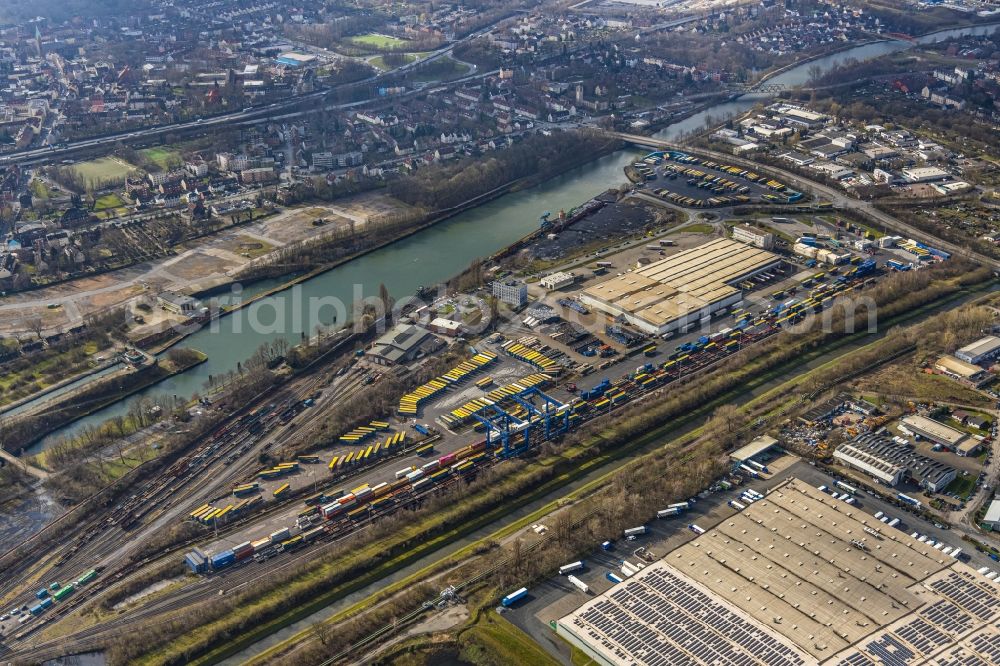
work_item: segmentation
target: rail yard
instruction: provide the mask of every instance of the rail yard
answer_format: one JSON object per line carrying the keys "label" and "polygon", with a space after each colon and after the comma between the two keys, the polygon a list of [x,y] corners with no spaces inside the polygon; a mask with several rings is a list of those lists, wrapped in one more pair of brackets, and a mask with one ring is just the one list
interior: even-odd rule
{"label": "rail yard", "polygon": [[[456,351],[454,365],[398,397],[396,410],[358,423],[317,449],[289,455],[286,446],[318,430],[326,412],[417,362],[385,363],[382,338],[360,350],[344,349],[350,360],[335,373],[319,365],[221,419],[195,447],[174,459],[165,471],[139,483],[129,497],[104,507],[98,497],[83,523],[73,529],[56,523],[7,554],[11,573],[0,585],[4,606],[18,609],[3,626],[4,645],[13,658],[36,661],[64,654],[98,648],[112,635],[164,613],[180,610],[315,559],[390,515],[416,509],[444,489],[459,488],[492,467],[537,454],[544,443],[684,383],[762,341],[817,318],[870,289],[884,275],[946,260],[946,256],[844,240],[845,235],[864,240],[864,231],[830,218],[818,219],[811,208],[758,225],[748,241],[722,221],[709,227],[734,238],[709,240],[688,221],[666,231],[652,229],[631,241],[583,259],[584,273],[555,288],[542,287],[537,275],[524,283],[525,298],[494,331],[450,341],[437,321],[417,320]],[[59,624],[110,588],[136,580],[149,568],[183,562],[190,574],[112,619],[61,635]],[[797,237],[795,243],[768,241],[766,250],[754,243],[754,236],[776,226]],[[179,524],[192,529],[163,549],[150,549],[146,543]],[[651,327],[648,310],[672,299],[684,301]],[[478,294],[452,294],[432,312],[479,301]],[[628,283],[645,279],[640,288],[610,288],[606,282]],[[581,257],[569,256],[564,271],[581,265]],[[657,267],[673,276],[653,284]],[[536,243],[552,242],[544,227]],[[831,259],[816,263],[821,247]],[[594,208],[613,216],[614,205]],[[728,270],[711,270],[721,260]]]}

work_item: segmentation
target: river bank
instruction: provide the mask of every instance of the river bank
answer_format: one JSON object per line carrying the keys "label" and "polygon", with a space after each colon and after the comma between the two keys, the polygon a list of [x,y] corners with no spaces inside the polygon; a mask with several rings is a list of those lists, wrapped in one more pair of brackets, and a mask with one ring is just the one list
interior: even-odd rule
{"label": "river bank", "polygon": [[187,357],[179,362],[154,359],[146,365],[103,378],[97,382],[53,401],[42,410],[26,417],[7,423],[3,447],[12,453],[23,452],[31,447],[35,442],[77,420],[99,411],[165,379],[187,371],[207,361],[207,355],[190,349]]}
{"label": "river bank", "polygon": [[[541,212],[573,208],[624,179],[621,168],[638,152],[625,149],[599,158],[539,184],[506,193],[386,245],[308,279],[296,280],[293,290],[274,283],[258,290],[270,293],[226,317],[220,326],[206,327],[188,336],[189,343],[208,354],[210,362],[163,382],[154,390],[183,396],[202,391],[210,375],[220,376],[250,356],[261,344],[281,337],[297,345],[303,333],[302,322],[293,320],[295,299],[334,298],[350,304],[360,297],[377,296],[379,284],[385,284],[391,294],[411,294],[418,285],[440,284],[467,267],[475,259],[490,255],[536,229]],[[913,45],[908,41],[871,43],[828,55],[775,76],[770,81],[796,86],[807,80],[809,66],[815,64],[824,69],[836,67],[848,58],[869,59]],[[691,112],[654,135],[668,140],[704,127],[706,117],[718,118],[743,112],[768,95],[746,95]],[[122,403],[110,407],[69,427],[68,433],[88,422],[103,420],[126,410]],[[931,41],[965,33],[961,30],[943,30],[923,38]],[[967,29],[976,32],[996,30],[996,24]],[[37,445],[44,448],[50,440],[45,439]]]}

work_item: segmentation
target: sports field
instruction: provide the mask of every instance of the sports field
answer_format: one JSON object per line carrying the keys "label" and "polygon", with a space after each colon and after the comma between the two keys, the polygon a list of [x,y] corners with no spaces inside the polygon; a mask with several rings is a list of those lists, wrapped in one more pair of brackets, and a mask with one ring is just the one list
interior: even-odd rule
{"label": "sports field", "polygon": [[134,166],[117,158],[104,157],[98,159],[74,164],[71,168],[85,180],[88,185],[97,186],[103,181],[114,180],[123,180],[131,171],[136,170]]}
{"label": "sports field", "polygon": [[409,42],[405,40],[390,36],[378,33],[370,33],[362,35],[358,35],[350,38],[350,41],[356,44],[378,48],[396,49],[405,47]]}
{"label": "sports field", "polygon": [[169,169],[169,164],[177,159],[180,155],[175,151],[166,148],[156,147],[143,149],[138,152],[142,155],[157,165],[164,170]]}

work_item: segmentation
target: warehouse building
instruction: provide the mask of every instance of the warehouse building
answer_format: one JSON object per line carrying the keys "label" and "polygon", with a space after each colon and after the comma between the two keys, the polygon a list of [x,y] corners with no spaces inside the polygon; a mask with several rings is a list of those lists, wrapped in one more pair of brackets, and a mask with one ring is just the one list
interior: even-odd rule
{"label": "warehouse building", "polygon": [[872,453],[849,443],[845,443],[839,446],[832,456],[846,466],[856,469],[874,478],[883,484],[894,488],[902,479],[905,472],[904,468]]}
{"label": "warehouse building", "polygon": [[992,376],[987,372],[977,365],[972,364],[950,355],[946,355],[941,357],[935,362],[934,369],[944,375],[955,380],[977,388],[991,380]]}
{"label": "warehouse building", "polygon": [[760,229],[747,224],[742,224],[732,227],[732,238],[737,241],[763,249],[769,250],[773,248],[774,244],[774,234]]}
{"label": "warehouse building", "polygon": [[921,487],[937,493],[945,489],[957,476],[956,470],[950,466],[917,453],[911,447],[901,445],[885,437],[872,434],[862,434],[847,443],[843,444],[835,451],[834,456],[840,463],[869,475],[883,483],[892,486],[906,479]]}
{"label": "warehouse building", "polygon": [[982,521],[984,525],[995,531],[1000,530],[1000,499],[993,499],[989,505]]}
{"label": "warehouse building", "polygon": [[375,341],[367,354],[367,358],[380,365],[393,365],[407,363],[437,350],[444,344],[428,331],[412,324],[398,324]]}
{"label": "warehouse building", "polygon": [[734,664],[760,666],[915,664],[996,664],[1000,653],[996,643],[1000,634],[1000,589],[966,565],[903,532],[888,528],[868,514],[799,480],[791,478],[754,503],[556,621],[557,633],[601,665],[670,666],[681,664]]}
{"label": "warehouse building", "polygon": [[983,518],[983,524],[995,531],[1000,530],[1000,499],[994,499],[986,509],[986,514]]}
{"label": "warehouse building", "polygon": [[742,301],[742,291],[736,285],[760,273],[777,268],[782,261],[777,255],[730,239],[717,239],[587,288],[580,295],[581,302],[614,317],[622,317],[635,327],[648,334],[661,335],[708,318],[714,313]]}
{"label": "warehouse building", "polygon": [[952,451],[959,451],[971,438],[968,434],[937,421],[920,415],[909,415],[901,418],[901,423],[906,429],[923,438],[940,445]]}
{"label": "warehouse building", "polygon": [[564,288],[573,284],[576,278],[574,274],[565,272],[556,272],[542,277],[539,282],[543,288],[550,291]]}
{"label": "warehouse building", "polygon": [[778,440],[768,435],[762,435],[755,438],[750,442],[730,454],[730,460],[737,465],[742,464],[755,459],[773,451],[779,444]]}
{"label": "warehouse building", "polygon": [[966,362],[977,365],[994,360],[1000,353],[1000,337],[990,335],[983,338],[962,348],[955,352],[955,356],[959,359]]}

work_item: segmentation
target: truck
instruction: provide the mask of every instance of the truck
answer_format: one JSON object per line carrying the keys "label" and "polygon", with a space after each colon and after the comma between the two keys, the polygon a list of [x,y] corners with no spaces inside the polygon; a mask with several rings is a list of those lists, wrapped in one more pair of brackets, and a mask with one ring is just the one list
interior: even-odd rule
{"label": "truck", "polygon": [[677,509],[680,511],[688,510],[690,507],[690,503],[686,501],[682,501],[684,502],[680,502],[668,505],[667,509]]}
{"label": "truck", "polygon": [[605,575],[606,579],[615,584],[623,582],[623,579],[619,576],[608,570]]}
{"label": "truck", "polygon": [[900,519],[897,517],[898,518],[894,518],[888,522],[888,526],[891,527],[895,527],[900,523]]}
{"label": "truck", "polygon": [[646,534],[648,532],[648,528],[645,525],[636,527],[629,528],[624,531],[624,535],[626,538],[631,537],[635,537]]}
{"label": "truck", "polygon": [[417,432],[422,435],[427,436],[430,434],[428,428],[421,424],[416,423],[411,427]]}
{"label": "truck", "polygon": [[657,512],[657,518],[663,519],[664,518],[668,518],[680,514],[681,510],[674,508],[666,508],[668,509],[661,510]]}
{"label": "truck", "polygon": [[758,472],[745,464],[741,464],[739,469],[746,473],[749,477],[756,479],[761,477]]}
{"label": "truck", "polygon": [[852,495],[858,494],[858,490],[856,488],[841,481],[836,481],[835,484],[837,487],[848,493]]}
{"label": "truck", "polygon": [[902,502],[919,508],[923,504],[918,500],[902,493],[897,493],[897,499]]}
{"label": "truck", "polygon": [[589,594],[590,590],[589,586],[585,583],[573,575],[568,575],[567,580],[585,594]]}
{"label": "truck", "polygon": [[507,595],[501,599],[501,605],[504,607],[509,608],[528,595],[528,588],[523,587]]}
{"label": "truck", "polygon": [[613,550],[613,543],[610,541],[605,541],[601,543],[601,548],[605,551],[609,551]]}
{"label": "truck", "polygon": [[743,511],[746,507],[742,504],[734,500],[729,500],[728,505],[738,511]]}
{"label": "truck", "polygon": [[584,567],[584,563],[581,561],[576,561],[559,567],[559,575],[565,575],[575,571],[582,570]]}
{"label": "truck", "polygon": [[688,528],[695,533],[700,535],[705,533],[705,530],[696,524],[693,523],[688,525]]}

